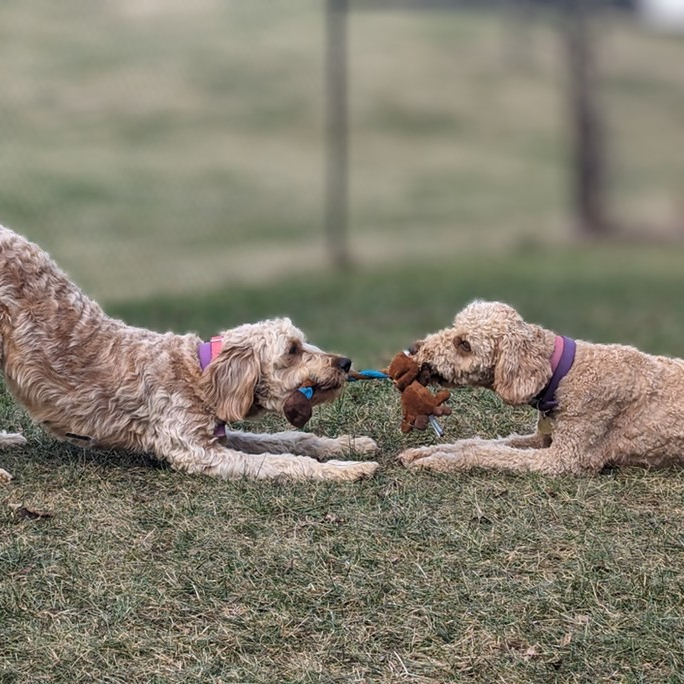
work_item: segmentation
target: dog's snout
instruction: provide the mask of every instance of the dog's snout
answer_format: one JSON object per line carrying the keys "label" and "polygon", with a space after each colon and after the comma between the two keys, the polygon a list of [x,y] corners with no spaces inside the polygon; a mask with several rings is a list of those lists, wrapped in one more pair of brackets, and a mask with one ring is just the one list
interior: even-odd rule
{"label": "dog's snout", "polygon": [[350,370],[352,365],[352,360],[346,357],[338,357],[336,361],[336,366],[347,374]]}
{"label": "dog's snout", "polygon": [[423,345],[423,341],[421,340],[422,341],[417,341],[412,344],[408,349],[409,354],[413,355],[417,353]]}

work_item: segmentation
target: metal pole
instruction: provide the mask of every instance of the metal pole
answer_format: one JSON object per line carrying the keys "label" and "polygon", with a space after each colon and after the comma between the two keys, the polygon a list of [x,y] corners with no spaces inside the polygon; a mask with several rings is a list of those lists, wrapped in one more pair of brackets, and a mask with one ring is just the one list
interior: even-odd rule
{"label": "metal pole", "polygon": [[327,158],[325,222],[328,247],[333,265],[340,270],[347,270],[351,264],[348,242],[348,123],[347,100],[347,42],[348,0],[327,0],[326,5],[326,112]]}

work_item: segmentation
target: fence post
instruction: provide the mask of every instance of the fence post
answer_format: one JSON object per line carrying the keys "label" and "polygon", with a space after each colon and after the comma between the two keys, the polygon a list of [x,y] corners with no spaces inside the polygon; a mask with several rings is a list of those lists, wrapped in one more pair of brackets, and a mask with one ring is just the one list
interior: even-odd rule
{"label": "fence post", "polygon": [[572,169],[573,179],[573,209],[579,233],[591,237],[605,236],[613,232],[606,210],[607,160],[605,132],[599,104],[597,68],[594,52],[598,44],[594,32],[598,2],[594,0],[565,0],[562,6],[564,10],[563,18],[569,77],[568,87],[573,151]]}
{"label": "fence post", "polygon": [[347,270],[350,265],[348,238],[348,159],[347,44],[348,0],[326,0],[326,125],[327,147],[325,224],[328,247],[333,266],[340,270]]}

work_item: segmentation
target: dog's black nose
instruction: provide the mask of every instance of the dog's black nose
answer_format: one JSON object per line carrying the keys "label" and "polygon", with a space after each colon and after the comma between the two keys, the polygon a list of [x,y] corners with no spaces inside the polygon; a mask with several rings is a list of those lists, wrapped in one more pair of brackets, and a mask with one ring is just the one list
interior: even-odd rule
{"label": "dog's black nose", "polygon": [[337,367],[343,371],[348,373],[351,368],[352,364],[352,360],[348,358],[344,357],[339,357],[337,361]]}

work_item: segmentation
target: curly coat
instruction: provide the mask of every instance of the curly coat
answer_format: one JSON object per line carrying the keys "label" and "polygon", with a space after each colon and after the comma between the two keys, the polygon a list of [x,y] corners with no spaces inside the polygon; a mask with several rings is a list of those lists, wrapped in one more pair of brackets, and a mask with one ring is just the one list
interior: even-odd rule
{"label": "curly coat", "polygon": [[[398,456],[403,465],[439,471],[455,471],[476,467],[506,470],[534,471],[552,475],[596,473],[610,465],[630,465],[656,467],[684,462],[684,360],[650,355],[628,346],[577,341],[574,363],[556,390],[557,407],[547,416],[542,416],[535,433],[491,440],[465,439],[449,444],[407,450]],[[550,359],[554,350],[555,333],[527,322],[510,306],[496,302],[474,301],[456,316],[452,326],[430,335],[415,345],[415,359],[429,370],[433,381],[448,387],[474,386],[492,389],[509,405],[526,405],[538,396],[552,376]]]}
{"label": "curly coat", "polygon": [[[221,440],[214,433],[217,422],[231,422],[255,417],[266,411],[281,413],[286,396],[305,381],[317,388],[314,403],[332,400],[344,385],[351,360],[312,347],[287,318],[240,326],[221,333],[223,351],[202,371],[198,359],[199,337],[192,335],[163,334],[127,325],[110,317],[63,274],[42,249],[0,225],[0,363],[8,389],[40,426],[60,439],[94,447],[119,448],[153,454],[181,471],[225,477],[268,478],[282,476],[300,479],[352,480],[372,474],[379,466],[373,462],[331,461],[320,463],[317,458],[343,455],[351,451],[374,454],[377,445],[369,438],[326,438],[293,431],[261,436],[229,430]],[[0,446],[25,443],[22,435],[1,433]],[[7,473],[0,470],[0,479],[10,479]]]}

